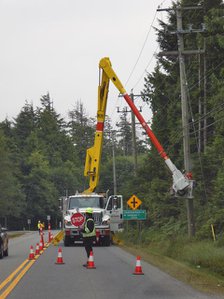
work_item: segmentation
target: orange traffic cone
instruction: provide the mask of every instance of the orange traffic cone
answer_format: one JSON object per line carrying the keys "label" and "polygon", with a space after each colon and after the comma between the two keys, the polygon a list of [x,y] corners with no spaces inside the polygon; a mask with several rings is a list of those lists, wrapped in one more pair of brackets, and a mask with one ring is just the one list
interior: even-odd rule
{"label": "orange traffic cone", "polygon": [[51,231],[51,242],[53,239],[53,235]]}
{"label": "orange traffic cone", "polygon": [[140,256],[137,256],[136,261],[136,263],[135,272],[132,274],[137,275],[144,275],[144,272],[143,274],[140,260]]}
{"label": "orange traffic cone", "polygon": [[33,246],[30,246],[30,251],[29,258],[27,259],[31,260],[35,259],[34,251],[33,250]]}
{"label": "orange traffic cone", "polygon": [[52,242],[51,241],[51,231],[49,231],[48,234],[48,243]]}
{"label": "orange traffic cone", "polygon": [[58,253],[57,262],[56,260],[55,264],[64,264],[62,256],[62,250],[59,246]]}
{"label": "orange traffic cone", "polygon": [[40,253],[39,246],[39,242],[38,244],[37,242],[36,247],[35,255],[39,255]]}
{"label": "orange traffic cone", "polygon": [[51,226],[49,222],[48,227],[48,243],[52,242],[51,241]]}
{"label": "orange traffic cone", "polygon": [[96,230],[96,240],[97,244],[99,241],[100,231],[98,230]]}
{"label": "orange traffic cone", "polygon": [[85,268],[90,269],[96,269],[95,265],[94,264],[93,252],[91,250],[90,255],[88,260],[87,267]]}
{"label": "orange traffic cone", "polygon": [[41,240],[40,241],[39,246],[39,250],[40,252],[43,251],[43,244]]}
{"label": "orange traffic cone", "polygon": [[40,236],[41,234],[40,242],[42,242],[42,243],[43,249],[45,245],[44,242],[44,233],[42,228],[40,228]]}

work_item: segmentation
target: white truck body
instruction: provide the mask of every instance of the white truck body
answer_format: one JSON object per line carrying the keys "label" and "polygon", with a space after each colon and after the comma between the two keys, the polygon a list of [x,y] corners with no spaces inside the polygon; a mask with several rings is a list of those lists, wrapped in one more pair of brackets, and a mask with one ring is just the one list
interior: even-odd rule
{"label": "white truck body", "polygon": [[82,235],[80,232],[80,228],[75,226],[71,223],[71,219],[72,215],[78,212],[85,216],[86,208],[91,207],[93,210],[93,217],[95,222],[96,232],[96,244],[101,245],[110,246],[112,240],[112,236],[115,232],[123,230],[123,199],[121,195],[114,195],[110,196],[107,200],[103,195],[95,193],[89,194],[80,194],[78,193],[68,197],[64,206],[63,214],[64,236],[64,245],[68,246],[75,243],[83,243]]}

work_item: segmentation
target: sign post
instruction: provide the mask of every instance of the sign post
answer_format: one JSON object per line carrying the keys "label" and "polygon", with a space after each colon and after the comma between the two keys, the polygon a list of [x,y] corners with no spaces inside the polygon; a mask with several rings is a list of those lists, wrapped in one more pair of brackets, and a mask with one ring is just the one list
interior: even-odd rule
{"label": "sign post", "polygon": [[50,219],[51,221],[51,216],[49,215],[47,215],[48,226],[48,230],[51,230]]}
{"label": "sign post", "polygon": [[27,222],[29,229],[30,232],[31,219],[27,219]]}
{"label": "sign post", "polygon": [[128,206],[132,209],[130,210],[124,210],[123,213],[123,219],[128,221],[133,220],[137,220],[137,225],[139,233],[139,243],[141,243],[141,222],[142,220],[146,220],[146,210],[138,210],[139,206],[143,203],[142,202],[137,196],[133,194],[129,199],[127,202]]}

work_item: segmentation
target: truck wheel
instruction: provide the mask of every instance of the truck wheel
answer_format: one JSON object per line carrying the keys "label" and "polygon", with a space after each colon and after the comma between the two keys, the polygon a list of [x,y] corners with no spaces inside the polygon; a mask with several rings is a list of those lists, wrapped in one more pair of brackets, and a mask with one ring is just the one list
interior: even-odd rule
{"label": "truck wheel", "polygon": [[4,255],[3,244],[2,242],[0,245],[0,259],[2,259]]}
{"label": "truck wheel", "polygon": [[4,252],[4,256],[8,256],[8,247]]}
{"label": "truck wheel", "polygon": [[70,246],[70,238],[66,236],[65,235],[64,242],[64,246],[66,247]]}

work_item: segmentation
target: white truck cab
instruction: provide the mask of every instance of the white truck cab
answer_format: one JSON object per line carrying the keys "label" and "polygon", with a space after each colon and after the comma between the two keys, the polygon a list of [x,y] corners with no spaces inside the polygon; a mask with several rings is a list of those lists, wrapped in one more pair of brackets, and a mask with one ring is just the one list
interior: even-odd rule
{"label": "white truck cab", "polygon": [[121,195],[113,195],[106,199],[103,195],[95,193],[89,194],[81,194],[77,193],[77,194],[70,196],[66,199],[65,210],[63,211],[64,223],[64,245],[68,246],[75,243],[83,243],[82,235],[80,232],[80,228],[73,225],[71,221],[72,215],[78,212],[85,215],[86,208],[91,207],[93,210],[93,217],[95,222],[96,232],[96,244],[101,245],[110,246],[112,239],[112,235],[116,232],[122,230],[123,226],[123,199]]}

